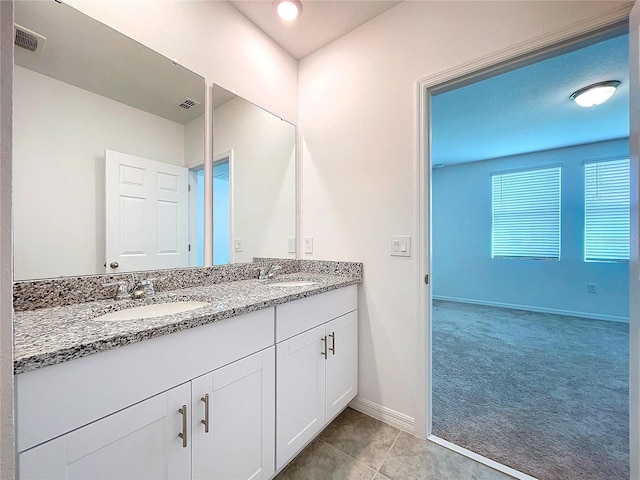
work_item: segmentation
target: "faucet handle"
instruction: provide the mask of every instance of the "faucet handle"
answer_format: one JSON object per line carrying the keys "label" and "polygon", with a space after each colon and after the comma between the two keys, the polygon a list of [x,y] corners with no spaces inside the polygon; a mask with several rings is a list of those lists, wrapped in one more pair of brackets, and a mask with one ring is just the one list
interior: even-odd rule
{"label": "faucet handle", "polygon": [[277,271],[281,270],[283,266],[275,264],[277,265],[273,265],[269,271],[268,275],[266,276],[270,279],[274,277]]}
{"label": "faucet handle", "polygon": [[256,269],[259,273],[258,279],[261,280],[265,280],[268,278],[267,276],[269,268],[268,266],[263,266],[261,267],[256,267]]}
{"label": "faucet handle", "polygon": [[128,282],[121,280],[122,281],[117,281],[105,283],[102,285],[105,287],[116,285],[118,286],[115,292],[114,299],[118,300],[130,298],[129,287]]}
{"label": "faucet handle", "polygon": [[145,293],[147,297],[155,294],[155,290],[153,282],[158,279],[157,277],[153,277],[151,278],[147,278],[141,281],[140,281],[139,285],[144,287]]}

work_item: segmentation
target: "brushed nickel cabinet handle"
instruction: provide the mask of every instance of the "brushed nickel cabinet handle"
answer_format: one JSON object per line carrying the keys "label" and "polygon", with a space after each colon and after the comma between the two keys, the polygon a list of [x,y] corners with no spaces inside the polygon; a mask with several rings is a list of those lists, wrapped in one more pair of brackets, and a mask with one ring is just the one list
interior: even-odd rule
{"label": "brushed nickel cabinet handle", "polygon": [[182,439],[182,444],[183,448],[187,448],[187,405],[183,405],[178,411],[182,416],[182,432],[178,434],[178,437]]}
{"label": "brushed nickel cabinet handle", "polygon": [[210,417],[209,410],[209,394],[205,394],[202,398],[201,396],[201,401],[205,403],[205,408],[204,419],[200,421],[204,426],[205,433],[209,433],[209,415]]}
{"label": "brushed nickel cabinet handle", "polygon": [[332,346],[328,349],[333,353],[331,354],[335,355],[335,332],[332,332],[329,336],[332,340]]}
{"label": "brushed nickel cabinet handle", "polygon": [[324,345],[324,350],[320,353],[325,357],[323,358],[327,359],[327,337],[326,335],[323,337],[321,337],[321,341],[322,341]]}

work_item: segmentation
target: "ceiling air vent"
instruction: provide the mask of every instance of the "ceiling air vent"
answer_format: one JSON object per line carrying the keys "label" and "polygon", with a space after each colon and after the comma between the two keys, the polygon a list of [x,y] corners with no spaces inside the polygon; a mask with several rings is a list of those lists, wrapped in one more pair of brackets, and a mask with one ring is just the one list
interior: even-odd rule
{"label": "ceiling air vent", "polygon": [[44,47],[46,39],[45,37],[21,26],[17,24],[14,24],[14,44],[19,47],[40,55]]}
{"label": "ceiling air vent", "polygon": [[188,109],[194,106],[199,104],[200,103],[196,101],[187,97],[183,102],[179,105],[181,108]]}

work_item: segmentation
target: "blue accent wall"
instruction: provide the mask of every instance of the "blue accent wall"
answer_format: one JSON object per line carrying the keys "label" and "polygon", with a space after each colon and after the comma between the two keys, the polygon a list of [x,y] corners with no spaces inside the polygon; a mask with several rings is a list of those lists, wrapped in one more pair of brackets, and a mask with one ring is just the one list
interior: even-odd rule
{"label": "blue accent wall", "polygon": [[[583,261],[584,210],[584,161],[628,154],[628,139],[616,140],[445,167],[432,171],[432,266],[434,297],[470,302],[511,306],[539,311],[546,311],[613,320],[629,320],[629,263],[600,263]],[[508,170],[549,166],[562,165],[561,256],[560,261],[491,259],[491,173]],[[586,286],[591,283],[596,284],[597,293],[588,293]]]}

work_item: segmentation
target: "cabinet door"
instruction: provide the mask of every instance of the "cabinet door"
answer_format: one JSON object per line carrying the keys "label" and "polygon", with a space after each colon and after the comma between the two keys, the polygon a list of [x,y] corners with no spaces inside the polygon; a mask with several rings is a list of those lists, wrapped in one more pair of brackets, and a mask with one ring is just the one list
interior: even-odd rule
{"label": "cabinet door", "polygon": [[120,479],[188,479],[190,475],[190,444],[183,448],[183,440],[177,436],[182,430],[182,414],[178,411],[184,405],[190,405],[191,385],[187,383],[134,405],[116,413],[19,454],[19,476],[20,480],[33,479],[107,479],[111,480]]}
{"label": "cabinet door", "polygon": [[322,340],[326,326],[322,325],[276,344],[277,376],[277,405],[276,416],[277,422],[276,469],[280,469],[309,441],[323,428],[325,421],[325,383],[326,361],[322,354],[324,347]]}
{"label": "cabinet door", "polygon": [[357,310],[337,318],[326,324],[326,333],[328,337],[329,351],[327,362],[326,383],[326,402],[327,422],[341,411],[357,395],[358,375],[358,323]]}
{"label": "cabinet door", "polygon": [[[193,404],[192,437],[192,467],[193,479],[212,480],[231,480],[268,479],[274,474],[275,440],[275,354],[273,346],[192,381]],[[208,401],[208,432],[206,432],[206,401]]]}

